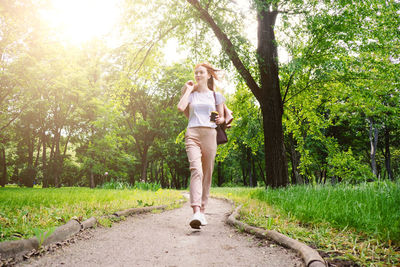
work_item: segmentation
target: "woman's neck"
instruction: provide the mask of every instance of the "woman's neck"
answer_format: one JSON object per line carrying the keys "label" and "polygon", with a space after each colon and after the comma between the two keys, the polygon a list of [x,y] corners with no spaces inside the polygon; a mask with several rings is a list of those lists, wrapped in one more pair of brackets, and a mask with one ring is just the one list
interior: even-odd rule
{"label": "woman's neck", "polygon": [[201,93],[202,93],[206,92],[210,90],[207,86],[208,85],[201,84],[201,85],[199,84],[197,88],[197,91]]}

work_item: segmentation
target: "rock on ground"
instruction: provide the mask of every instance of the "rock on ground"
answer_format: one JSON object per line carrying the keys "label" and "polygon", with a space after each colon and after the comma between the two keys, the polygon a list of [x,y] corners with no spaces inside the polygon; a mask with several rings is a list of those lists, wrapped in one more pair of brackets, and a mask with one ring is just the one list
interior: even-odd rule
{"label": "rock on ground", "polygon": [[190,228],[189,223],[192,213],[188,202],[181,208],[160,213],[153,213],[129,217],[124,221],[115,224],[110,228],[99,227],[91,231],[92,237],[86,240],[79,240],[75,243],[38,258],[32,258],[18,265],[23,266],[82,266],[86,267],[93,266],[280,266],[304,266],[303,262],[294,251],[278,246],[266,240],[258,239],[250,235],[244,234],[225,224],[225,220],[232,209],[230,204],[221,200],[211,199],[205,214],[209,224],[200,230],[194,230]]}

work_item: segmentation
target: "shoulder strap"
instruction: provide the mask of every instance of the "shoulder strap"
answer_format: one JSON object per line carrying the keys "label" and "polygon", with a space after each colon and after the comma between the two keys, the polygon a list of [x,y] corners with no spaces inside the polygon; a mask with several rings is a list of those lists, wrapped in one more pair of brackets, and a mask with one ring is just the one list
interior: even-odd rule
{"label": "shoulder strap", "polygon": [[216,98],[216,94],[214,90],[213,92],[215,103],[216,111],[217,109]]}

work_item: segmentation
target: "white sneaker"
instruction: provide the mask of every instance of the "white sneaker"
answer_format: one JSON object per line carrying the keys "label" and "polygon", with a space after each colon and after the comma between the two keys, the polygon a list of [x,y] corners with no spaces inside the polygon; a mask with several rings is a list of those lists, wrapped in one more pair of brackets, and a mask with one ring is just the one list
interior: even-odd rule
{"label": "white sneaker", "polygon": [[200,216],[201,226],[206,226],[207,224],[207,219],[206,221],[205,214],[204,213],[200,213]]}
{"label": "white sneaker", "polygon": [[189,224],[190,224],[190,226],[194,229],[200,229],[201,223],[202,225],[201,220],[201,213],[199,212],[195,212],[197,213],[194,213],[192,218]]}

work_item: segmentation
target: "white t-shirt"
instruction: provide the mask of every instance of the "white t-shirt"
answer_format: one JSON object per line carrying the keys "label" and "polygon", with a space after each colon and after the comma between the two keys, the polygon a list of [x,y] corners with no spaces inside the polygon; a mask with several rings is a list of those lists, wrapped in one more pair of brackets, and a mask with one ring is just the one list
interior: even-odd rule
{"label": "white t-shirt", "polygon": [[209,91],[202,93],[195,91],[190,94],[189,99],[189,120],[187,128],[196,127],[204,127],[217,128],[216,123],[210,121],[210,116],[212,111],[216,111],[216,105],[218,105],[225,102],[225,99],[220,93],[216,92],[216,103],[214,99],[213,91],[209,90]]}

